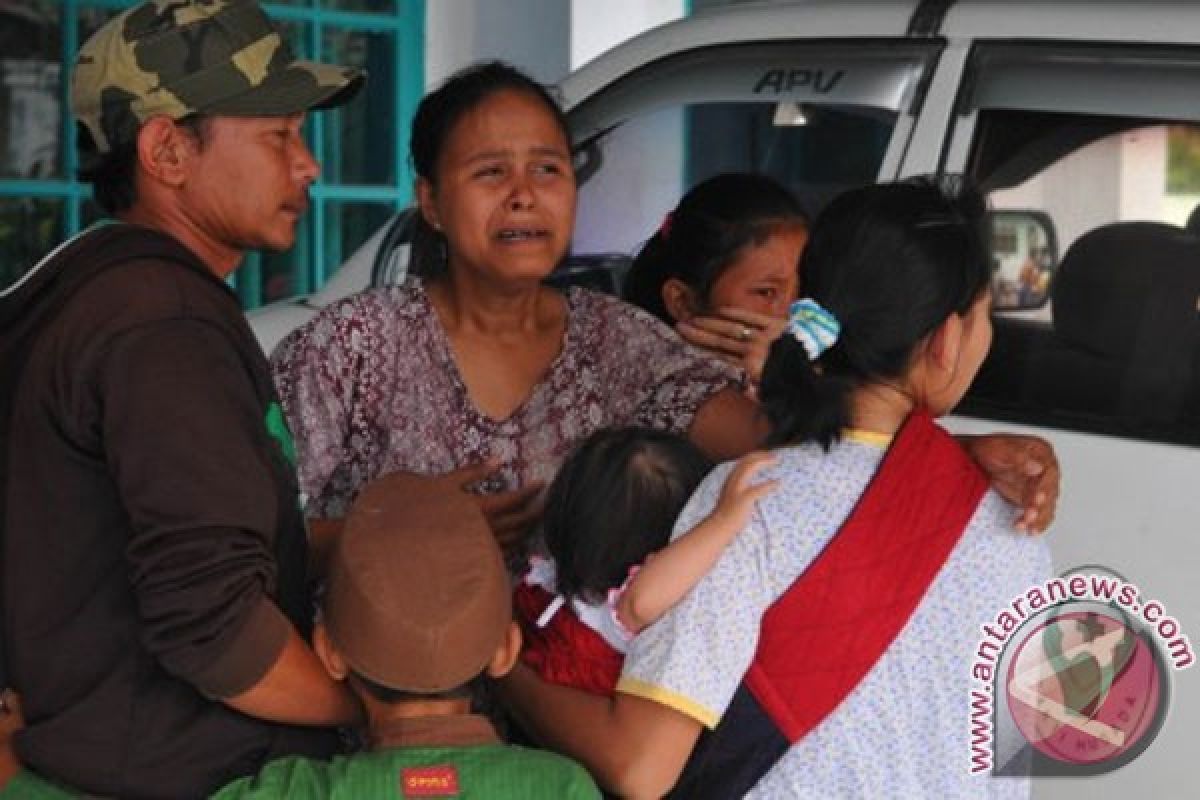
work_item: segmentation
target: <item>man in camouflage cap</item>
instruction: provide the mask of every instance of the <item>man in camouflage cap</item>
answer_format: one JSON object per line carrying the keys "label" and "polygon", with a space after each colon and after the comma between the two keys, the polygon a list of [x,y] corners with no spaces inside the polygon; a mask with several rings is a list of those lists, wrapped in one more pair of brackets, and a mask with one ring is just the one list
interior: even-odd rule
{"label": "man in camouflage cap", "polygon": [[[154,0],[115,17],[83,45],[71,84],[84,178],[117,222],[92,228],[63,244],[0,297],[0,508],[0,592],[4,678],[19,692],[28,726],[11,738],[22,764],[46,778],[89,793],[126,798],[199,797],[281,755],[329,756],[335,746],[330,727],[356,719],[358,703],[325,673],[306,641],[310,611],[305,537],[289,455],[291,449],[266,362],[225,279],[249,248],[288,249],[318,168],[300,133],[306,111],[347,102],[365,80],[360,71],[296,60],[256,3],[239,0]],[[27,770],[9,783],[8,796],[32,796],[45,787]]]}
{"label": "man in camouflage cap", "polygon": [[187,3],[176,0],[157,0],[136,7],[102,28],[80,49],[72,84],[72,110],[79,123],[86,127],[100,153],[110,152],[116,143],[133,141],[141,124],[158,115],[178,120],[193,114],[219,114],[237,116],[282,116],[339,105],[357,91],[364,77],[358,70],[295,59],[286,43],[255,3],[220,0]]}

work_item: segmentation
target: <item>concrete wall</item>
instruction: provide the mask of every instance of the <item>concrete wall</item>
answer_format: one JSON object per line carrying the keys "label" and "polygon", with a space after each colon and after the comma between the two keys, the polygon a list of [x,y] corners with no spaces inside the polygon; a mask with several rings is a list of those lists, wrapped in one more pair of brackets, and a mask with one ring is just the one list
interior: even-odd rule
{"label": "concrete wall", "polygon": [[425,68],[427,88],[435,87],[456,70],[478,60],[497,59],[508,61],[542,82],[553,83],[561,79],[571,67],[571,3],[557,0],[427,0],[426,7]]}
{"label": "concrete wall", "polygon": [[556,83],[570,70],[580,66],[615,45],[644,31],[683,16],[687,10],[685,0],[498,0],[430,0],[426,4],[426,87],[435,87],[456,70],[478,60],[496,58],[509,61],[543,82]]}

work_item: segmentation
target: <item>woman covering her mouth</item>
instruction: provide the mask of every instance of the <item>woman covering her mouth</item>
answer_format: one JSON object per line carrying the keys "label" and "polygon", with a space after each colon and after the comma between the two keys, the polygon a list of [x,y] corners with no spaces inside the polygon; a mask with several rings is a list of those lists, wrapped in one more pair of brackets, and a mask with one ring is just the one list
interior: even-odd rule
{"label": "woman covering her mouth", "polygon": [[281,344],[272,359],[283,404],[296,439],[300,485],[309,500],[309,516],[336,519],[366,482],[391,471],[448,474],[477,493],[502,544],[517,545],[537,515],[540,490],[575,443],[601,427],[639,425],[687,434],[707,455],[719,460],[751,450],[762,434],[754,404],[739,393],[739,372],[689,347],[665,325],[615,298],[577,288],[560,291],[542,283],[567,252],[575,219],[576,187],[565,117],[543,87],[507,64],[485,63],[461,72],[423,100],[413,122],[411,150],[420,215],[408,283],[402,286],[368,290],[327,309]]}
{"label": "woman covering her mouth", "polygon": [[785,331],[789,305],[799,297],[799,263],[809,232],[809,217],[787,187],[767,175],[752,173],[723,173],[692,186],[637,255],[625,279],[624,298],[673,326],[686,341],[744,370],[751,392],[755,394],[771,344]]}

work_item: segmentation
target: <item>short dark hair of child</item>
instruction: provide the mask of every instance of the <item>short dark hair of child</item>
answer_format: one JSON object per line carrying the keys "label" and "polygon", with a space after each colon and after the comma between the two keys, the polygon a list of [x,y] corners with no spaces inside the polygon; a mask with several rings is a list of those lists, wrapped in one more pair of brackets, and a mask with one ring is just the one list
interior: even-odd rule
{"label": "short dark hair of child", "polygon": [[827,449],[849,423],[848,393],[862,385],[895,379],[907,371],[918,343],[954,313],[964,314],[990,285],[991,263],[983,232],[984,202],[974,190],[960,186],[947,189],[930,178],[916,178],[905,182],[870,186],[841,194],[817,217],[801,262],[801,293],[817,302],[837,319],[841,330],[836,343],[812,364],[800,342],[786,332],[772,345],[760,387],[760,400],[771,424],[770,445],[816,441]]}
{"label": "short dark hair of child", "polygon": [[673,526],[689,497],[713,465],[697,447],[681,436],[645,428],[626,427],[598,431],[579,444],[565,462],[548,490],[543,525],[545,544],[556,565],[557,588],[561,595],[591,603],[602,602],[608,590],[622,585],[630,569],[667,545]]}
{"label": "short dark hair of child", "polygon": [[767,175],[751,173],[724,173],[698,183],[681,198],[678,205],[638,253],[625,279],[623,294],[625,300],[646,310],[668,324],[675,322],[667,310],[662,297],[663,285],[671,278],[678,279],[691,288],[698,298],[706,302],[713,285],[748,246],[761,245],[769,236],[783,228],[808,226],[809,219],[796,198],[785,186]]}

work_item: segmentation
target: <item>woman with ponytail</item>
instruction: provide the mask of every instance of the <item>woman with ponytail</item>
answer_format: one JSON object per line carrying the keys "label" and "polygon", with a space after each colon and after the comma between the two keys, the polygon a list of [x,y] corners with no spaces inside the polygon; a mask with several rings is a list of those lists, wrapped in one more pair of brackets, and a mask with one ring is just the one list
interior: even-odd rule
{"label": "woman with ponytail", "polygon": [[[774,345],[764,373],[760,399],[772,423],[772,445],[816,442],[826,449],[845,431],[866,426],[892,434],[905,414],[921,401],[936,404],[928,408],[934,416],[949,410],[964,394],[990,346],[990,263],[982,235],[983,203],[973,194],[943,199],[933,184],[911,183],[851,192],[835,200],[822,216],[821,236],[812,238],[803,267],[805,299],[791,306],[787,331]],[[946,385],[936,397],[917,397],[910,371],[922,366],[921,357],[943,343],[961,343]],[[937,335],[944,324],[954,329]],[[877,419],[887,413],[889,422]]]}
{"label": "woman with ponytail", "polygon": [[[840,196],[817,218],[802,264],[803,299],[792,305],[786,331],[772,347],[761,385],[761,402],[771,420],[775,463],[760,476],[776,483],[710,571],[681,602],[632,641],[613,700],[599,704],[561,687],[546,687],[521,670],[506,681],[531,727],[556,748],[578,757],[610,790],[628,796],[729,797],[1028,797],[1028,778],[971,775],[966,766],[967,696],[979,676],[972,664],[982,625],[1052,572],[1046,543],[1016,530],[1017,510],[997,494],[959,442],[932,422],[960,401],[987,353],[991,338],[988,256],[979,233],[980,203],[926,182],[872,186]],[[733,464],[724,464],[705,478],[675,525],[678,534],[712,513]],[[998,766],[1012,753],[996,752]]]}

